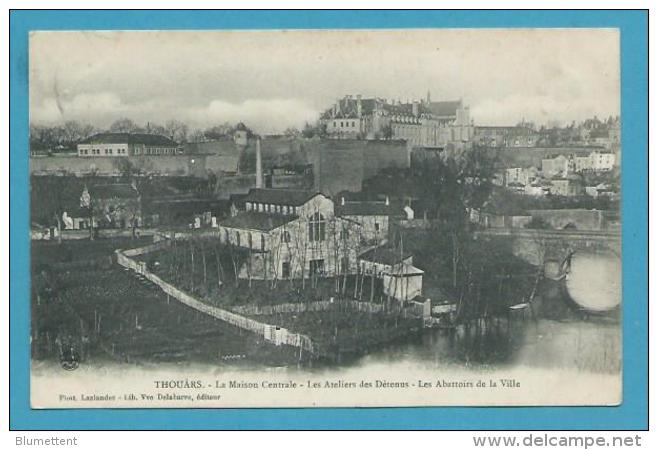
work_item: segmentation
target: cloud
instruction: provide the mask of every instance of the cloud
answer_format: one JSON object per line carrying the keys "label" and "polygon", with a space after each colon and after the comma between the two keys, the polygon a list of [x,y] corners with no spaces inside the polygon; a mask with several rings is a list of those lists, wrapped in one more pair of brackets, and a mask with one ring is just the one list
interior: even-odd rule
{"label": "cloud", "polygon": [[525,96],[519,95],[511,95],[501,99],[486,99],[476,104],[471,107],[471,116],[478,125],[513,125],[524,119],[536,122],[538,124],[544,124],[555,121],[565,124],[574,120],[578,121],[596,114],[602,118],[619,110],[614,101],[604,102],[599,102],[595,104],[569,99],[546,95]]}
{"label": "cloud", "polygon": [[525,118],[533,121],[583,119],[595,114],[602,116],[619,113],[619,32],[611,29],[442,29],[430,30],[203,31],[77,32],[37,32],[30,34],[30,95],[33,120],[53,122],[73,118],[102,127],[123,116],[137,121],[163,122],[172,118],[189,121],[191,126],[204,126],[219,122],[240,120],[262,132],[281,130],[317,119],[317,113],[347,93],[403,100],[424,97],[429,88],[434,100],[462,99],[471,106],[476,123],[511,123]]}
{"label": "cloud", "polygon": [[291,126],[302,127],[305,122],[312,122],[317,119],[319,112],[301,100],[295,99],[251,99],[241,102],[234,102],[218,99],[212,100],[205,106],[197,106],[179,107],[172,101],[156,100],[134,103],[124,103],[117,94],[107,92],[78,94],[68,98],[45,97],[41,102],[31,105],[31,121],[38,124],[56,124],[71,120],[90,122],[90,117],[97,126],[106,127],[119,118],[130,118],[139,124],[152,123],[162,123],[172,119],[184,121],[193,127],[203,128],[227,122],[234,123],[241,121],[260,133],[273,133],[280,132]]}

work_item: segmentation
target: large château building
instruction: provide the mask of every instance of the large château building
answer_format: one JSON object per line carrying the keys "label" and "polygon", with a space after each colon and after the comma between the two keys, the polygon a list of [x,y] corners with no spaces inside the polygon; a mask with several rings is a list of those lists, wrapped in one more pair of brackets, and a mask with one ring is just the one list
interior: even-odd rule
{"label": "large ch\u00e2teau building", "polygon": [[321,114],[320,121],[325,127],[328,135],[339,138],[386,139],[399,139],[407,141],[411,147],[444,147],[450,143],[471,141],[474,134],[474,126],[470,118],[469,106],[464,106],[462,100],[437,102],[431,101],[429,91],[426,99],[403,103],[377,98],[364,98],[360,95],[347,95]]}

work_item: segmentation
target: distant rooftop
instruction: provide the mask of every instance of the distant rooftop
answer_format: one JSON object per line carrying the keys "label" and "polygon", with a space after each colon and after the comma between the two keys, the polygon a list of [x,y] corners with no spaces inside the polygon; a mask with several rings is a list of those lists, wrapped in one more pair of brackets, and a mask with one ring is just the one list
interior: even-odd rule
{"label": "distant rooftop", "polygon": [[384,216],[392,214],[393,208],[384,202],[376,201],[347,201],[342,206],[338,200],[335,205],[335,212],[337,216]]}
{"label": "distant rooftop", "polygon": [[317,195],[323,195],[314,191],[306,190],[271,189],[270,189],[252,188],[243,200],[246,202],[251,202],[267,204],[295,206],[301,206],[309,200]]}
{"label": "distant rooftop", "polygon": [[248,211],[246,212],[242,212],[221,222],[220,225],[225,227],[234,228],[259,230],[260,231],[270,231],[294,220],[298,217],[294,215],[285,215]]}
{"label": "distant rooftop", "polygon": [[391,266],[399,263],[413,255],[409,252],[402,253],[398,250],[390,247],[376,247],[361,254],[358,258],[362,260],[383,264]]}
{"label": "distant rooftop", "polygon": [[138,144],[152,146],[160,146],[175,147],[179,145],[176,142],[162,135],[141,133],[98,133],[79,142],[81,144],[119,144],[123,143],[134,144]]}

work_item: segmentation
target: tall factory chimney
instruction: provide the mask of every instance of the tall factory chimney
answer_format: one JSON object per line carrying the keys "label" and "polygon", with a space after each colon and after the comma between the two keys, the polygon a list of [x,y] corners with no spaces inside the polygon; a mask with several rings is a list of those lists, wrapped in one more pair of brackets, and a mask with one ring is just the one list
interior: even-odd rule
{"label": "tall factory chimney", "polygon": [[260,137],[256,137],[256,188],[262,188],[263,186],[262,180],[263,176],[262,171],[261,145]]}

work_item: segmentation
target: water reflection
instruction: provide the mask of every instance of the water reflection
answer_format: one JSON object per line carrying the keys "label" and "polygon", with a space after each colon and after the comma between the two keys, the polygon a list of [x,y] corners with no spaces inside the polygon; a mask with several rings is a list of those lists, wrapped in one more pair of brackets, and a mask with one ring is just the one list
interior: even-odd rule
{"label": "water reflection", "polygon": [[611,309],[619,305],[621,300],[621,262],[617,256],[607,254],[579,253],[574,254],[571,263],[571,268],[566,280],[567,290],[574,301],[583,308],[595,311],[603,311]]}

